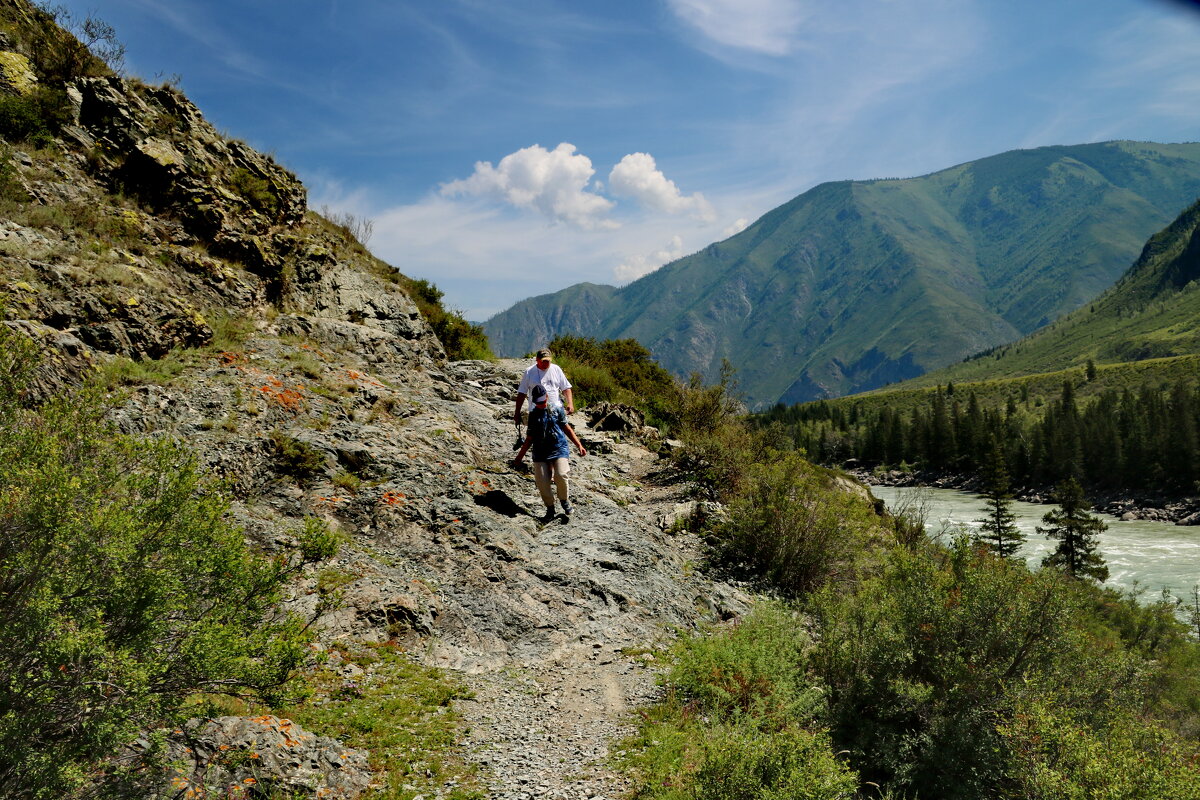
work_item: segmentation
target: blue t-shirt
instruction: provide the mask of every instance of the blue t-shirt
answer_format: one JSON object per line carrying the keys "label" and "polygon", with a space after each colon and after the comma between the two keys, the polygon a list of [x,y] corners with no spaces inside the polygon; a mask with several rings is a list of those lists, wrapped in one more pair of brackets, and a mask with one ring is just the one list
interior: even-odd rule
{"label": "blue t-shirt", "polygon": [[569,457],[570,442],[563,429],[566,424],[565,413],[561,407],[549,408],[535,407],[529,416],[528,433],[532,438],[531,447],[531,460],[537,462],[548,461]]}

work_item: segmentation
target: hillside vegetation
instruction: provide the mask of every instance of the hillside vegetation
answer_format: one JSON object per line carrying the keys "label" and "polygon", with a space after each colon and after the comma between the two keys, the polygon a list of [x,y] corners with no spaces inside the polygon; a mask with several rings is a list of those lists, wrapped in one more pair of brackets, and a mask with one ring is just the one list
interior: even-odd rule
{"label": "hillside vegetation", "polygon": [[820,185],[769,213],[742,232],[620,288],[583,285],[524,301],[483,324],[500,353],[526,353],[559,333],[605,338],[634,338],[649,349],[666,369],[681,377],[697,372],[714,381],[724,359],[738,365],[741,385],[752,407],[843,395],[910,378],[1020,337],[1091,300],[1124,272],[1147,238],[1200,196],[1200,144],[1107,143],[1009,152],[913,179],[839,182]]}
{"label": "hillside vegetation", "polygon": [[689,520],[708,537],[710,568],[727,571],[775,593],[781,601],[761,604],[745,619],[678,642],[671,651],[665,696],[643,715],[638,733],[623,743],[625,762],[637,777],[639,798],[805,797],[834,800],[869,797],[963,800],[1029,798],[1192,798],[1200,791],[1200,711],[1196,691],[1200,606],[1188,608],[1193,627],[1177,621],[1172,599],[1146,604],[1137,595],[1108,590],[1053,565],[1036,571],[964,536],[949,541],[927,535],[917,509],[912,516],[878,517],[837,489],[839,477],[809,464],[772,430],[748,430],[713,393],[706,425],[689,430],[675,465],[701,492],[722,499],[726,511]]}
{"label": "hillside vegetation", "polygon": [[901,388],[970,381],[993,380],[1084,366],[1090,361],[1098,365],[1145,361],[1200,353],[1200,202],[1189,207],[1172,223],[1149,239],[1135,262],[1113,287],[1085,306],[1020,341],[975,355],[964,361],[905,383]]}

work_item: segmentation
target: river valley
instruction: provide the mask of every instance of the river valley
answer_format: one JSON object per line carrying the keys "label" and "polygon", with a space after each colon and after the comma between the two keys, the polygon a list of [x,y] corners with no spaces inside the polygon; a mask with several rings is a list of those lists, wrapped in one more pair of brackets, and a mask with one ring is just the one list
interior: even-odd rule
{"label": "river valley", "polygon": [[[1171,523],[1142,520],[1122,521],[1110,515],[1098,514],[1109,527],[1100,537],[1100,550],[1110,569],[1107,585],[1124,589],[1138,587],[1146,591],[1146,599],[1154,600],[1164,588],[1176,597],[1189,600],[1194,586],[1200,583],[1200,526],[1177,526]],[[965,526],[969,531],[979,529],[978,519],[984,515],[984,499],[968,492],[946,489],[882,486],[870,486],[872,493],[894,510],[906,502],[911,503],[915,492],[926,493],[926,525],[931,536],[943,532],[949,537],[957,526]],[[1013,501],[1011,509],[1017,518],[1016,524],[1027,537],[1022,553],[1031,568],[1039,567],[1044,556],[1051,552],[1055,543],[1035,531],[1044,514],[1055,506]]]}

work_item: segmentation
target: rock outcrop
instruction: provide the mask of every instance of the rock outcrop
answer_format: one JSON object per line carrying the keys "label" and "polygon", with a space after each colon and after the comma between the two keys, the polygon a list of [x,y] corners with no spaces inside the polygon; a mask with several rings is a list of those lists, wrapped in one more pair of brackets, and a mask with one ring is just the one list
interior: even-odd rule
{"label": "rock outcrop", "polygon": [[252,717],[225,716],[209,719],[195,719],[169,735],[166,759],[172,766],[155,798],[208,797],[244,798],[278,796],[319,800],[355,800],[372,786],[372,777],[366,751],[345,747],[332,738],[318,736],[287,719],[264,715]]}

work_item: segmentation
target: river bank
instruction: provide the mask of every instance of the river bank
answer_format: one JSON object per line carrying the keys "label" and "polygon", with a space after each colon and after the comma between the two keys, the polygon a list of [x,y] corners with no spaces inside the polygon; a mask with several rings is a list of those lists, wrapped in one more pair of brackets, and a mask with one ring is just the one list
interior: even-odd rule
{"label": "river bank", "polygon": [[[1172,523],[1183,526],[1200,525],[1200,497],[1182,497],[1163,495],[1137,495],[1129,493],[1102,493],[1087,495],[1095,509],[1124,521],[1141,520]],[[870,486],[909,487],[927,487],[980,493],[981,487],[978,477],[965,474],[943,474],[917,470],[908,471],[894,470],[866,470],[849,464],[846,468],[855,478]],[[1052,504],[1053,488],[1014,489],[1014,498],[1029,503]]]}

